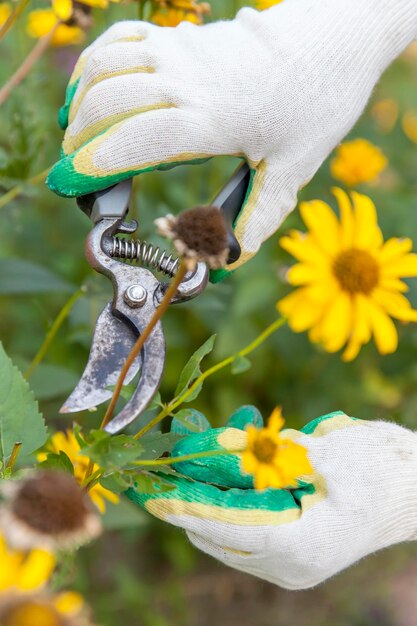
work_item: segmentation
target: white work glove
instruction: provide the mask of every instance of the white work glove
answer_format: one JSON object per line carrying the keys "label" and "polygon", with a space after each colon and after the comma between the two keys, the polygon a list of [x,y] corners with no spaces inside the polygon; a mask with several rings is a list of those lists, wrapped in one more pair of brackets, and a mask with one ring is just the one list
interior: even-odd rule
{"label": "white work glove", "polygon": [[[288,490],[271,489],[255,492],[251,476],[241,474],[239,459],[236,455],[200,458],[195,461],[177,463],[176,469],[194,480],[163,475],[176,487],[171,491],[147,495],[131,489],[127,492],[129,498],[156,516],[185,530],[192,543],[203,551],[235,569],[244,571],[288,589],[305,589],[318,584],[371,553],[396,543],[417,539],[417,435],[408,430],[392,423],[355,420],[340,412],[319,418],[308,424],[301,431],[285,430],[281,435],[305,446],[315,473],[301,488]],[[175,456],[215,449],[244,449],[247,435],[242,429],[250,422],[259,425],[259,414],[252,407],[243,407],[231,418],[228,428],[210,429],[203,433],[189,435],[178,444],[171,455]]]}
{"label": "white work glove", "polygon": [[236,223],[235,232],[243,251],[239,260],[227,268],[234,269],[253,256],[263,241],[272,234],[295,205],[298,190],[311,179],[329,153],[351,128],[363,110],[375,84],[384,70],[417,35],[417,0],[286,0],[275,7],[260,13],[248,8],[241,10],[235,20],[200,26],[184,23],[175,28],[162,28],[143,22],[122,22],[114,25],[83,52],[72,76],[60,120],[63,127],[68,123],[63,146],[64,155],[51,171],[47,184],[60,195],[77,196],[99,190],[146,170],[223,155],[239,155],[246,159],[255,173],[249,195]]}

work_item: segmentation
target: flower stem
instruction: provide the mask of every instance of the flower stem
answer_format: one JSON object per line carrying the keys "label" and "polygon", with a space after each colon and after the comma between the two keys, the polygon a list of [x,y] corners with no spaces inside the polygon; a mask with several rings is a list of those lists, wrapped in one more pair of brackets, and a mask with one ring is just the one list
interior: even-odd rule
{"label": "flower stem", "polygon": [[202,373],[194,382],[190,387],[179,396],[175,398],[152,420],[141,429],[133,438],[139,439],[147,432],[179,406],[193,393],[195,389],[199,387],[203,381],[216,372],[233,363],[235,359],[246,356],[262,344],[268,337],[285,324],[287,318],[281,317],[270,325],[253,341],[247,346],[238,352],[223,360]]}
{"label": "flower stem", "polygon": [[183,279],[188,269],[187,264],[183,259],[174,277],[165,293],[163,298],[154,313],[149,323],[142,334],[138,338],[129,355],[122,369],[118,379],[110,402],[100,427],[102,429],[107,425],[111,418],[117,401],[119,397],[125,378],[132,364],[157,323],[162,317],[166,311],[172,299],[175,295],[179,286]]}
{"label": "flower stem", "polygon": [[9,16],[6,21],[0,29],[0,41],[10,29],[21,14],[24,10],[31,0],[19,0],[19,1],[14,11]]}
{"label": "flower stem", "polygon": [[48,168],[28,179],[23,183],[12,188],[0,197],[0,209],[1,209],[18,196],[24,192],[24,188],[25,184],[32,184],[34,185],[44,181],[51,167]]}
{"label": "flower stem", "polygon": [[13,449],[9,460],[7,464],[7,469],[11,472],[13,471],[15,464],[21,448],[23,444],[22,442],[16,442],[13,447]]}
{"label": "flower stem", "polygon": [[37,42],[18,69],[0,90],[0,106],[5,102],[12,92],[26,77],[31,70],[33,66],[40,58],[48,48],[54,35],[56,30],[61,23],[62,22],[57,22],[48,34],[38,40]]}
{"label": "flower stem", "polygon": [[52,324],[41,346],[30,364],[24,374],[25,378],[29,380],[35,370],[42,361],[45,355],[56,335],[76,301],[80,298],[80,296],[86,293],[86,286],[81,286],[68,300],[59,312]]}
{"label": "flower stem", "polygon": [[167,457],[151,460],[146,459],[135,461],[133,465],[142,466],[154,466],[169,465],[196,459],[226,455],[237,454],[242,453],[244,450],[235,450],[231,451],[224,449],[219,450],[209,450],[175,457]]}

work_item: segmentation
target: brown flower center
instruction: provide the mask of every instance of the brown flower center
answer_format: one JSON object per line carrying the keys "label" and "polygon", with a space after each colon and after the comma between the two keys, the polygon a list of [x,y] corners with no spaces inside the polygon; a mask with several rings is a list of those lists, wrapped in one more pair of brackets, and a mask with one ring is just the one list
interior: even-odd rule
{"label": "brown flower center", "polygon": [[222,213],[218,208],[211,206],[204,207],[195,207],[181,213],[178,217],[175,224],[175,233],[177,238],[183,242],[188,250],[194,252],[200,258],[213,257],[224,254],[228,249],[228,240],[225,220]]}
{"label": "brown flower center", "polygon": [[368,295],[375,287],[378,283],[379,277],[379,269],[376,261],[367,251],[354,248],[343,252],[338,255],[333,264],[333,272],[343,289],[351,294],[360,292]]}
{"label": "brown flower center", "polygon": [[14,515],[30,527],[40,533],[50,535],[58,535],[62,533],[76,532],[84,527],[85,521],[90,514],[90,506],[83,492],[75,480],[67,473],[56,471],[41,471],[23,482],[13,501],[12,508]]}
{"label": "brown flower center", "polygon": [[259,462],[267,464],[272,463],[276,454],[277,449],[277,445],[274,441],[269,438],[262,438],[253,443],[253,453]]}

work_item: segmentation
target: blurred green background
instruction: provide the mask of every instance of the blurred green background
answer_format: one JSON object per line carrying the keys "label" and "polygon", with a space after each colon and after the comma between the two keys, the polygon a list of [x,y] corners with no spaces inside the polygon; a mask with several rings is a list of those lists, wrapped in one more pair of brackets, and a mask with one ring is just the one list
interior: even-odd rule
{"label": "blurred green background", "polygon": [[[98,622],[104,626],[207,626],[217,620],[229,626],[333,625],[372,626],[411,626],[417,624],[415,545],[411,544],[374,556],[316,590],[290,593],[227,569],[196,552],[177,529],[169,528],[125,503],[106,515],[108,531],[98,543],[78,554],[75,563],[66,563],[60,576],[66,585],[83,591],[94,608]],[[106,280],[93,274],[84,257],[84,242],[91,225],[73,201],[56,197],[43,185],[24,182],[56,161],[62,136],[57,124],[57,111],[63,100],[66,84],[81,47],[51,48],[0,110],[0,189],[2,193],[21,183],[25,193],[0,208],[0,338],[13,361],[24,369],[34,356],[61,307],[83,283],[88,293],[79,299],[30,382],[51,429],[70,427],[72,418],[59,416],[58,410],[84,369],[97,313],[112,294]],[[251,369],[234,377],[229,370],[209,379],[193,406],[205,413],[214,425],[222,425],[229,414],[241,404],[254,403],[266,417],[275,405],[281,404],[290,427],[299,427],[320,414],[339,409],[364,419],[392,419],[411,428],[417,429],[417,326],[400,327],[400,347],[394,355],[381,358],[372,344],[351,364],[342,364],[339,355],[330,355],[311,345],[305,334],[295,335],[285,326],[251,355]],[[256,258],[223,283],[210,286],[200,298],[170,309],[164,321],[168,349],[166,370],[161,391],[164,400],[172,398],[180,370],[194,350],[213,333],[217,334],[216,347],[206,366],[242,348],[276,318],[275,302],[289,290],[283,277],[291,259],[279,248],[277,235],[267,242]],[[371,104],[350,136],[367,138],[382,148],[391,163],[378,184],[361,188],[375,200],[384,236],[410,236],[417,243],[417,147],[405,135],[400,124],[403,113],[417,108],[417,52],[412,48],[390,68],[375,91]],[[236,167],[236,160],[222,157],[200,166],[187,166],[168,172],[147,174],[136,181],[133,213],[140,221],[140,237],[157,242],[152,219],[210,200]],[[25,14],[0,44],[0,84],[4,84],[35,43],[25,33]],[[130,3],[95,12],[95,24],[88,41],[117,20],[136,17],[138,7]],[[306,199],[319,198],[332,202],[330,189],[333,184],[327,162],[301,195]],[[398,104],[398,120],[389,132],[383,131],[373,112],[373,104],[388,97]],[[240,2],[214,0],[211,19],[232,18]],[[296,210],[281,227],[281,233],[302,225]],[[85,425],[99,424],[101,412],[76,416]],[[417,306],[417,285],[411,281],[410,300]]]}

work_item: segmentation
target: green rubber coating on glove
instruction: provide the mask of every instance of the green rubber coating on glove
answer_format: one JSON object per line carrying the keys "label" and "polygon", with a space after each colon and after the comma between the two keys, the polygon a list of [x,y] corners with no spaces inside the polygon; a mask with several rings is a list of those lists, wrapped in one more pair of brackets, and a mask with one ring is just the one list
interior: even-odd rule
{"label": "green rubber coating on glove", "polygon": [[[200,482],[213,483],[220,486],[248,489],[253,489],[253,476],[248,474],[243,474],[241,470],[240,458],[236,455],[226,453],[224,456],[218,456],[208,457],[177,463],[173,466],[175,470]],[[186,437],[176,444],[172,451],[172,457],[180,456],[209,451],[219,450],[225,450],[218,442],[218,437],[229,428],[225,427],[223,428],[211,429],[203,433],[197,433]]]}
{"label": "green rubber coating on glove", "polygon": [[254,426],[258,428],[262,428],[264,421],[262,416],[259,410],[255,406],[251,405],[244,405],[235,411],[229,418],[227,425],[230,428],[235,428],[245,430],[247,426]]}
{"label": "green rubber coating on glove", "polygon": [[61,129],[64,130],[66,129],[68,125],[69,111],[71,104],[77,89],[80,81],[80,78],[73,83],[68,85],[66,90],[65,99],[64,105],[60,109],[58,115],[58,123]]}
{"label": "green rubber coating on glove", "polygon": [[302,428],[301,432],[308,435],[313,433],[318,428],[319,424],[332,418],[340,415],[344,415],[344,412],[339,410],[319,417],[311,421]]}
{"label": "green rubber coating on glove", "polygon": [[209,484],[194,482],[183,478],[164,475],[164,480],[173,483],[175,489],[158,494],[146,494],[137,492],[134,488],[130,488],[125,492],[128,498],[135,503],[145,508],[148,501],[161,498],[179,500],[185,503],[200,504],[236,510],[237,519],[240,510],[262,510],[279,512],[290,509],[299,509],[303,496],[315,494],[315,487],[311,484],[304,484],[298,488],[293,490],[267,489],[259,492],[252,489],[221,489]]}
{"label": "green rubber coating on glove", "polygon": [[154,166],[150,166],[142,169],[133,169],[126,172],[107,175],[101,177],[95,176],[91,176],[78,172],[74,167],[73,163],[75,155],[84,148],[91,142],[87,142],[75,152],[63,158],[52,167],[46,180],[47,186],[53,191],[59,195],[65,197],[77,197],[105,189],[122,181],[143,173],[158,170],[169,170],[179,165],[190,164],[200,164],[209,160],[209,158],[193,159],[188,161],[167,163]]}

